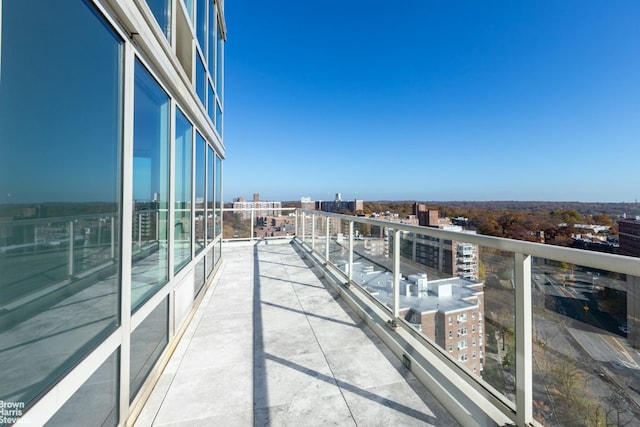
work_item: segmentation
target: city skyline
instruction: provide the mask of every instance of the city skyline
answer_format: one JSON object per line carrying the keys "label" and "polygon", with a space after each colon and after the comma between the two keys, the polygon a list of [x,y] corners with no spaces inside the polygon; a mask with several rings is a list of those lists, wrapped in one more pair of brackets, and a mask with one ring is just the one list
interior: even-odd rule
{"label": "city skyline", "polygon": [[633,172],[640,149],[640,84],[640,30],[637,26],[640,4],[630,1],[602,4],[595,2],[539,2],[528,4],[458,2],[454,4],[408,1],[389,8],[383,2],[331,2],[321,9],[300,1],[269,4],[246,0],[230,2],[227,9],[229,36],[226,59],[225,138],[228,154],[225,164],[224,201],[258,191],[265,200],[297,200],[304,195],[316,200],[332,200],[337,191],[346,199],[383,200],[506,200],[608,202],[634,202],[640,195]]}

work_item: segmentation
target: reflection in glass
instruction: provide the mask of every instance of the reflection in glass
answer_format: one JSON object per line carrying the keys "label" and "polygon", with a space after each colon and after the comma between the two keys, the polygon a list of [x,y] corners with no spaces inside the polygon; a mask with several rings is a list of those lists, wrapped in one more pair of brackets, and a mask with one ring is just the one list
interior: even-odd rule
{"label": "reflection in glass", "polygon": [[216,67],[216,80],[215,85],[217,92],[218,98],[222,100],[223,98],[222,76],[223,70],[223,47],[224,43],[221,32],[217,31],[217,44]]}
{"label": "reflection in glass", "polygon": [[168,167],[169,98],[141,63],[136,60],[135,73],[134,108],[133,210],[132,219],[132,309],[136,308],[168,280],[168,232],[167,228],[168,188]]}
{"label": "reflection in glass", "polygon": [[215,17],[215,6],[213,3],[209,5],[209,9],[208,32],[208,51],[207,62],[209,74],[214,78],[215,74],[215,50],[217,39],[217,27]]}
{"label": "reflection in glass", "polygon": [[174,272],[178,272],[182,267],[188,263],[191,258],[191,220],[192,179],[191,175],[192,165],[192,136],[193,128],[191,124],[185,117],[180,110],[176,110],[175,155],[174,182],[175,202],[174,245]]}
{"label": "reflection in glass", "polygon": [[213,89],[210,82],[206,85],[208,86],[207,103],[207,110],[210,120],[211,118],[212,123],[214,123],[215,119],[215,97]]}
{"label": "reflection in glass", "polygon": [[209,277],[213,271],[214,266],[213,259],[213,254],[214,248],[210,248],[212,249],[209,249],[206,255],[206,276]]}
{"label": "reflection in glass", "polygon": [[205,98],[206,88],[206,74],[204,65],[200,57],[196,52],[196,92],[203,106],[206,106]]}
{"label": "reflection in glass", "polygon": [[167,296],[131,334],[130,377],[130,399],[132,402],[137,393],[164,349],[168,343],[168,313],[169,301]]}
{"label": "reflection in glass", "polygon": [[222,113],[219,102],[216,102],[216,115],[215,126],[217,131],[219,135],[222,135]]}
{"label": "reflection in glass", "polygon": [[194,299],[199,294],[205,283],[205,258],[207,257],[202,257],[197,263],[194,269],[194,279],[195,281],[194,286]]}
{"label": "reflection in glass", "polygon": [[195,220],[195,253],[196,255],[204,249],[205,243],[205,164],[206,144],[204,139],[198,132],[196,135],[196,143],[195,147],[196,151],[195,159],[196,163],[195,174],[195,207],[196,211]]}
{"label": "reflection in glass", "polygon": [[196,34],[198,42],[204,55],[206,55],[205,45],[206,37],[206,5],[211,0],[196,0]]}
{"label": "reflection in glass", "polygon": [[45,425],[48,427],[81,425],[88,427],[94,426],[99,427],[116,426],[118,422],[118,391],[119,353],[117,349],[89,378]]}
{"label": "reflection in glass", "polygon": [[95,10],[85,2],[50,2],[4,1],[2,7],[0,66],[0,242],[0,401],[23,402],[27,408],[117,327],[119,320],[119,265],[120,191],[122,115],[122,41]]}
{"label": "reflection in glass", "polygon": [[183,0],[185,6],[187,10],[189,20],[192,22],[193,22],[193,0]]}
{"label": "reflection in glass", "polygon": [[170,39],[170,25],[171,4],[170,0],[146,0],[148,5],[160,27],[167,38]]}

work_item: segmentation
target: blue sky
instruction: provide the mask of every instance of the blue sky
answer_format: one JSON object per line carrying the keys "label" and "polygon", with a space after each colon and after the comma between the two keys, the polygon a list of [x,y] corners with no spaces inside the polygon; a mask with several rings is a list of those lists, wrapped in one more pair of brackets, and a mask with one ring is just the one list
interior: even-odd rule
{"label": "blue sky", "polygon": [[521,2],[511,1],[448,1],[410,0],[394,2],[351,0],[329,0],[324,2],[233,0],[224,3],[228,32],[225,56],[225,201],[259,192],[262,200],[298,200],[302,195],[325,201],[340,191],[345,199],[384,200],[535,200],[627,202],[640,198],[640,1],[632,0],[610,2],[577,0]]}

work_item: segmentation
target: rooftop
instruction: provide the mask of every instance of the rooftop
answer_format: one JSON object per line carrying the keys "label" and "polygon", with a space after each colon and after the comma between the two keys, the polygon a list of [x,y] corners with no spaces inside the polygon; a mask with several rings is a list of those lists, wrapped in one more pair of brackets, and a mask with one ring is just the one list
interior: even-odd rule
{"label": "rooftop", "polygon": [[223,263],[194,318],[175,350],[136,422],[136,426],[189,424],[226,425],[422,425],[447,426],[458,425],[452,417],[371,330],[338,296],[291,244],[271,244],[226,244]]}
{"label": "rooftop", "polygon": [[[477,306],[477,296],[483,294],[482,283],[459,277],[455,277],[427,281],[426,273],[424,277],[420,275],[410,275],[408,279],[400,278],[400,303],[401,309],[411,308],[419,312],[449,312]],[[392,273],[374,270],[373,266],[358,262],[353,262],[353,280],[362,286],[374,295],[381,301],[390,307],[393,302]],[[346,269],[346,264],[341,268]]]}

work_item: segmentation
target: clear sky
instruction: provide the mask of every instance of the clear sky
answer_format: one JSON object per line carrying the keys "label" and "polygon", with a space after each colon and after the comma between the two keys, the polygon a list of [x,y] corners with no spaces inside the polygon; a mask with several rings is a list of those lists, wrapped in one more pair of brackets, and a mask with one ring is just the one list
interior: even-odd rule
{"label": "clear sky", "polygon": [[531,1],[357,0],[297,1],[228,0],[224,3],[228,33],[225,69],[225,201],[259,192],[263,200],[331,199],[340,191],[345,199],[384,200],[523,200],[629,202],[640,198],[640,0],[549,0]]}

